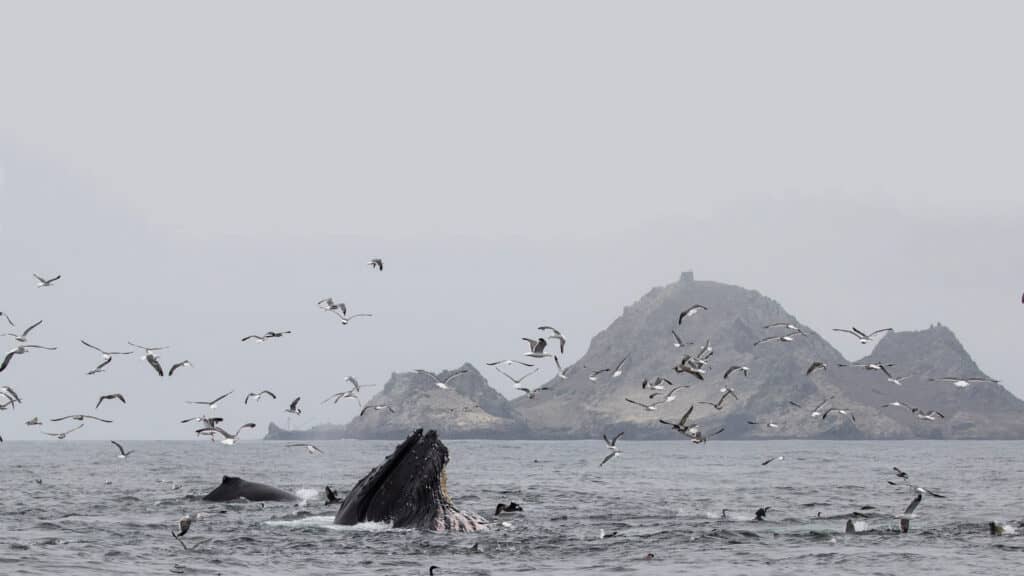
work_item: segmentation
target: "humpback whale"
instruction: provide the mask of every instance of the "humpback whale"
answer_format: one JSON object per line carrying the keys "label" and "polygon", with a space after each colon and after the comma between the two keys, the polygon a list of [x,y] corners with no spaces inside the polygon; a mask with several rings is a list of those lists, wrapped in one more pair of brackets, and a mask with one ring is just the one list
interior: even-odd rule
{"label": "humpback whale", "polygon": [[477,514],[457,510],[447,492],[445,468],[449,460],[448,450],[433,430],[424,433],[422,429],[417,429],[406,438],[380,466],[373,469],[352,488],[342,502],[334,520],[334,524],[351,525],[363,522],[390,522],[393,526],[435,531],[474,531],[486,529],[487,522]]}
{"label": "humpback whale", "polygon": [[252,482],[239,478],[224,475],[220,485],[204,497],[202,500],[218,502],[230,501],[242,498],[252,501],[297,501],[298,497],[294,494],[268,485]]}

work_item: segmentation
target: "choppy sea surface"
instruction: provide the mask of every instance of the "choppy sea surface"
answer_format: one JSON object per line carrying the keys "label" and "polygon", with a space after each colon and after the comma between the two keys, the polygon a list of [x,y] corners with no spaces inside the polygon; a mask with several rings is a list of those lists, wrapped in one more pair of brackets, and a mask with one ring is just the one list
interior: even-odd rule
{"label": "choppy sea surface", "polygon": [[[441,534],[396,529],[377,524],[342,527],[331,524],[337,506],[324,506],[323,487],[330,484],[342,497],[353,484],[392,451],[397,442],[345,440],[316,443],[326,454],[317,457],[281,442],[249,441],[230,447],[208,442],[124,442],[137,452],[123,462],[111,444],[78,440],[0,443],[0,575],[89,574],[427,574],[429,565],[439,566],[438,575],[531,573],[552,574],[798,574],[1024,574],[1024,538],[1018,535],[990,536],[987,523],[994,520],[1017,525],[1024,517],[1024,443],[948,441],[864,442],[813,441],[739,442],[631,442],[622,439],[622,455],[599,467],[607,451],[602,442],[449,441],[448,489],[458,507],[491,518],[497,502],[515,500],[525,512],[498,518],[485,533]],[[295,491],[303,503],[205,503],[200,498],[218,485],[225,473]],[[891,486],[894,465],[911,474],[911,480],[948,498],[924,497],[908,534],[899,534],[896,518],[913,498],[909,488]],[[187,550],[170,535],[180,516],[207,511],[184,538]],[[862,533],[844,534],[846,519],[855,511]],[[754,521],[756,508],[770,506],[766,521]],[[780,454],[786,458],[764,466],[760,463]]]}

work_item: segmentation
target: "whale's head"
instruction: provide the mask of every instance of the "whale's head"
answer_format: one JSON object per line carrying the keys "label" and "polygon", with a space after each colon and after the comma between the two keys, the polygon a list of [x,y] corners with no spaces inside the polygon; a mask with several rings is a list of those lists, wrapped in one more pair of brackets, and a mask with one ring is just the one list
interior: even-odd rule
{"label": "whale's head", "polygon": [[420,428],[408,436],[381,465],[375,468],[354,486],[343,501],[335,517],[335,523],[351,525],[363,522],[389,522],[396,527],[412,527],[429,530],[476,531],[486,523],[474,514],[458,512],[447,493],[446,468],[449,458],[448,450],[433,430],[424,433]]}

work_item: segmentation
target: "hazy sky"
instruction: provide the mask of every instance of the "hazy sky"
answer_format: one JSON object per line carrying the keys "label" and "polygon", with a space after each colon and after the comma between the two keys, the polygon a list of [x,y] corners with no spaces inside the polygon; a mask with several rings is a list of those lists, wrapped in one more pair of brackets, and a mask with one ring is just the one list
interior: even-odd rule
{"label": "hazy sky", "polygon": [[[953,329],[982,368],[1020,395],[1024,226],[1024,81],[1019,73],[1024,7],[1012,2],[611,3],[590,1],[513,3],[9,2],[0,4],[0,304],[22,326],[43,318],[32,341],[61,347],[15,358],[0,383],[16,386],[26,403],[0,415],[3,438],[42,438],[25,420],[91,411],[99,394],[120,391],[130,405],[100,407],[116,424],[88,424],[79,438],[189,438],[193,428],[176,422],[201,412],[183,404],[237,391],[222,413],[230,423],[284,421],[286,401],[301,394],[304,413],[292,426],[348,421],[355,406],[319,406],[350,375],[379,386],[392,371],[446,368],[516,355],[541,322],[560,326],[569,337],[570,360],[582,354],[590,338],[651,287],[676,280],[682,271],[759,290],[819,331],[849,325],[919,329],[940,321]],[[127,339],[168,346],[163,362],[192,359],[195,369],[161,381],[138,357],[116,359],[106,375],[84,376],[100,359],[77,340],[123,350]],[[343,327],[314,304],[328,294],[376,317]],[[291,328],[293,336],[261,346],[239,343],[242,335]],[[278,402],[242,408],[244,392],[266,388],[281,394]],[[36,290],[31,273],[65,275],[53,289]],[[852,358],[867,350],[838,336],[830,339]],[[386,260],[385,273],[371,272],[364,263],[377,255]],[[484,372],[507,395],[512,385]]]}

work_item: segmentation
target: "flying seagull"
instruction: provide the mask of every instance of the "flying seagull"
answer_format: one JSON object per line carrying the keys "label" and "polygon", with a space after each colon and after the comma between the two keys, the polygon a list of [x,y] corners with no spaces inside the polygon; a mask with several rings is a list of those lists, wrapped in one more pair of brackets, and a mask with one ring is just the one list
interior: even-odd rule
{"label": "flying seagull", "polygon": [[190,368],[193,366],[189,360],[184,360],[186,361],[179,362],[172,365],[168,373],[169,377],[173,375],[177,369],[184,367]]}
{"label": "flying seagull", "polygon": [[132,352],[110,352],[106,351],[83,340],[79,341],[86,346],[101,353],[103,359],[99,365],[87,373],[87,375],[93,375],[102,372],[105,368],[112,360],[114,355],[130,355]]}
{"label": "flying seagull", "polygon": [[640,406],[649,411],[653,411],[657,409],[658,406],[665,403],[665,400],[657,401],[651,404],[647,404],[634,400],[625,397],[625,401]]}
{"label": "flying seagull", "polygon": [[551,356],[552,355],[544,352],[547,345],[547,340],[542,337],[536,339],[522,338],[522,340],[527,341],[531,350],[523,355],[533,358],[542,358]]}
{"label": "flying seagull", "polygon": [[897,476],[905,481],[909,479],[909,474],[903,471],[897,467],[893,467],[893,469]]}
{"label": "flying seagull", "polygon": [[619,438],[623,436],[624,432],[620,432],[610,440],[609,440],[606,434],[602,434],[607,448],[611,451],[601,462],[598,466],[602,466],[607,462],[621,453],[621,449],[616,444]]}
{"label": "flying seagull", "polygon": [[681,325],[684,318],[692,316],[698,312],[702,310],[706,311],[708,308],[700,304],[695,304],[682,311],[679,315],[677,324]]}
{"label": "flying seagull", "polygon": [[187,401],[186,404],[203,405],[207,405],[211,410],[215,410],[219,402],[225,398],[233,393],[233,390],[218,397],[211,401]]}
{"label": "flying seagull", "polygon": [[39,419],[38,417],[33,417],[32,419],[25,422],[26,426],[40,426],[43,424]]}
{"label": "flying seagull", "polygon": [[796,331],[780,336],[768,337],[760,339],[754,343],[754,347],[755,346],[765,343],[775,341],[784,342],[792,342],[797,334],[803,335],[803,331]]}
{"label": "flying seagull", "polygon": [[727,369],[724,374],[723,379],[727,379],[733,372],[737,371],[741,371],[745,377],[748,376],[749,371],[749,367],[745,366],[734,365]]}
{"label": "flying seagull", "polygon": [[21,334],[13,333],[8,333],[4,335],[9,336],[14,338],[17,342],[23,343],[27,342],[28,334],[32,331],[44,321],[40,320],[25,329]]}
{"label": "flying seagull", "polygon": [[96,417],[91,415],[79,414],[74,414],[65,416],[57,418],[49,420],[52,422],[62,421],[68,419],[84,422],[86,418],[106,423],[111,423],[114,421]]}
{"label": "flying seagull", "polygon": [[456,377],[468,371],[464,369],[452,372],[444,379],[439,378],[435,373],[422,369],[418,369],[414,371],[419,374],[427,375],[434,381],[433,383],[438,387],[445,390],[449,389],[448,384]]}
{"label": "flying seagull", "polygon": [[256,423],[250,422],[240,426],[234,434],[230,434],[223,429],[217,426],[212,426],[196,430],[196,434],[221,434],[223,438],[222,438],[221,443],[227,445],[234,445],[237,441],[237,437],[243,429],[256,427]]}
{"label": "flying seagull", "polygon": [[526,394],[529,399],[534,399],[537,392],[549,389],[545,386],[542,386],[532,389],[523,386],[517,385],[513,389],[522,391]]}
{"label": "flying seagull", "polygon": [[301,397],[296,397],[290,404],[288,409],[285,410],[285,412],[294,414],[301,415],[302,411],[298,406]]}
{"label": "flying seagull", "polygon": [[7,321],[11,327],[15,327],[15,325],[9,315],[3,312],[0,312],[0,316],[3,316]]}
{"label": "flying seagull", "polygon": [[8,352],[0,365],[0,372],[3,372],[7,367],[14,355],[19,355],[27,353],[30,349],[58,350],[56,347],[49,347],[40,345],[20,344]]}
{"label": "flying seagull", "polygon": [[126,451],[123,446],[119,443],[115,441],[110,442],[117,447],[120,452],[118,456],[119,459],[128,459],[126,458],[135,452],[133,450]]}
{"label": "flying seagull", "polygon": [[126,401],[123,395],[119,393],[114,393],[100,396],[98,401],[95,407],[98,409],[102,402],[106,400],[112,400],[116,399],[121,401],[125,405]]}
{"label": "flying seagull", "polygon": [[379,271],[383,271],[384,267],[382,259],[378,258],[374,258],[368,261],[368,266]]}
{"label": "flying seagull", "polygon": [[794,324],[786,322],[776,322],[764,326],[764,329],[770,329],[779,327],[783,327],[789,330],[794,331],[801,331],[800,327]]}
{"label": "flying seagull", "polygon": [[588,377],[588,379],[593,382],[596,381],[601,374],[611,372],[611,368],[604,368],[593,371]]}
{"label": "flying seagull", "polygon": [[829,414],[834,412],[835,413],[849,417],[851,421],[856,422],[855,417],[851,410],[847,409],[839,408],[828,408],[822,415],[822,420],[826,419]]}
{"label": "flying seagull", "polygon": [[42,431],[43,434],[50,436],[55,437],[60,440],[65,439],[68,435],[84,426],[84,423],[80,423],[79,425],[66,431],[58,433],[53,433]]}
{"label": "flying seagull", "polygon": [[997,383],[1000,381],[994,379],[982,377],[967,377],[949,376],[951,377],[930,378],[927,380],[934,382],[950,382],[959,388],[965,388],[974,383]]}
{"label": "flying seagull", "polygon": [[9,386],[5,385],[0,387],[0,395],[4,396],[10,399],[11,403],[15,402],[20,403],[22,402],[20,397],[14,389]]}
{"label": "flying seagull", "polygon": [[923,420],[933,421],[937,418],[944,418],[943,414],[935,410],[930,410],[926,412],[920,409],[916,408],[910,408],[911,411],[918,419]]}
{"label": "flying seagull", "polygon": [[684,343],[683,341],[675,330],[672,330],[672,334],[674,339],[673,346],[677,348],[682,348],[693,344],[693,342],[688,342]]}
{"label": "flying seagull", "polygon": [[725,431],[725,427],[720,427],[719,429],[712,433],[706,435],[702,433],[699,429],[691,428],[690,437],[691,435],[691,442],[698,444],[706,443],[709,439]]}
{"label": "flying seagull", "polygon": [[914,516],[914,512],[921,501],[923,496],[921,493],[918,493],[906,508],[903,514],[895,516],[900,520],[900,526],[901,532],[906,533],[909,531],[910,521]]}
{"label": "flying seagull", "polygon": [[560,361],[558,356],[554,356],[553,358],[556,366],[557,372],[557,376],[559,379],[566,380],[568,379],[568,370],[562,368]]}
{"label": "flying seagull", "polygon": [[871,341],[874,336],[887,332],[893,332],[893,328],[887,328],[876,330],[870,333],[866,333],[854,327],[850,329],[833,328],[832,330],[837,332],[846,333],[855,336],[861,344],[865,344]]}
{"label": "flying seagull", "polygon": [[264,395],[270,396],[271,398],[276,399],[276,395],[272,392],[268,390],[263,390],[257,393],[250,392],[246,396],[243,403],[247,404],[250,399],[254,398],[258,403]]}
{"label": "flying seagull", "polygon": [[560,344],[560,353],[564,354],[564,350],[566,342],[566,340],[560,331],[553,327],[549,326],[539,326],[538,330],[551,332],[547,336],[548,339],[558,340]]}
{"label": "flying seagull", "polygon": [[390,405],[381,404],[379,405],[368,405],[363,408],[360,413],[360,416],[364,416],[369,410],[379,411],[386,410],[391,413],[396,413]]}
{"label": "flying seagull", "polygon": [[361,407],[361,402],[357,395],[356,396],[357,392],[353,389],[333,394],[327,397],[321,404],[324,404],[333,399],[334,403],[336,404],[342,399],[346,399],[348,398],[355,399]]}
{"label": "flying seagull", "polygon": [[678,423],[659,419],[659,422],[670,426],[677,431],[683,434],[687,434],[691,428],[686,423],[694,408],[692,404],[681,418]]}
{"label": "flying seagull", "polygon": [[731,395],[738,400],[738,397],[735,393],[731,388],[723,388],[723,394],[719,400],[715,403],[703,401],[696,402],[696,404],[704,404],[712,406],[716,410],[721,410],[727,397]]}
{"label": "flying seagull", "polygon": [[529,363],[517,360],[509,359],[502,360],[491,362],[486,363],[487,366],[495,367],[501,365],[507,366],[511,366],[515,364],[520,365],[526,367],[534,367],[534,364]]}
{"label": "flying seagull", "polygon": [[616,366],[612,371],[611,378],[617,378],[622,374],[624,365],[630,357],[630,354],[627,354]]}
{"label": "flying seagull", "polygon": [[[767,429],[775,429],[780,428],[778,424],[771,420],[770,419],[767,423],[763,423]],[[761,425],[762,423],[758,421],[752,421],[748,420],[747,423],[751,425]]]}
{"label": "flying seagull", "polygon": [[539,368],[536,368],[520,377],[516,378],[501,369],[496,367],[496,370],[515,384],[519,384],[525,379],[539,371]]}
{"label": "flying seagull", "polygon": [[58,273],[58,275],[49,279],[45,279],[37,274],[32,274],[38,282],[37,285],[38,288],[49,287],[53,285],[53,283],[62,278]]}
{"label": "flying seagull", "polygon": [[339,311],[343,315],[347,314],[347,306],[343,303],[335,303],[333,298],[329,297],[318,301],[317,305],[323,310],[331,312]]}
{"label": "flying seagull", "polygon": [[349,316],[339,313],[335,311],[335,315],[338,316],[341,321],[342,325],[347,325],[353,320],[357,318],[366,317],[373,317],[373,314],[367,313],[360,313]]}
{"label": "flying seagull", "polygon": [[147,361],[151,366],[157,372],[159,376],[163,377],[164,373],[159,361],[159,356],[155,355],[153,352],[166,349],[168,347],[146,347],[137,345],[129,341],[128,343],[132,346],[145,352],[141,358]]}
{"label": "flying seagull", "polygon": [[[819,403],[810,413],[811,417],[817,417],[823,414],[822,410],[835,396],[830,396]],[[798,408],[804,409],[803,406],[793,401],[789,401],[789,405],[790,404]]]}
{"label": "flying seagull", "polygon": [[765,466],[775,461],[779,461],[784,460],[785,456],[783,455],[779,455],[781,456],[774,457],[764,461],[760,465]]}
{"label": "flying seagull", "polygon": [[291,443],[286,445],[286,447],[304,447],[309,454],[314,455],[323,455],[323,452],[319,448],[312,444],[295,443]]}
{"label": "flying seagull", "polygon": [[811,374],[817,370],[821,370],[823,371],[827,369],[827,364],[823,362],[818,361],[814,361],[808,368],[805,374],[809,376]]}
{"label": "flying seagull", "polygon": [[280,338],[287,334],[291,334],[290,330],[286,331],[268,331],[261,335],[249,335],[241,339],[242,343],[252,339],[257,341],[258,343],[262,343],[266,340],[274,338]]}

